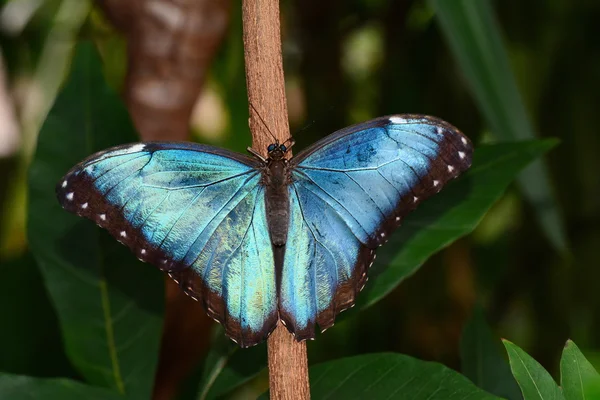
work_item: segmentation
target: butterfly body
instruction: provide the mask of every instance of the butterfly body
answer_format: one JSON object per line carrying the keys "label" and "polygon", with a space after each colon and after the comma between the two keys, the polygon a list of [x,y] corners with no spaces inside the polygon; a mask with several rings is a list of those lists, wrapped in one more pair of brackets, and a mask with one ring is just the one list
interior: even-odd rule
{"label": "butterfly body", "polygon": [[324,138],[288,161],[284,145],[270,144],[267,158],[246,156],[210,146],[187,143],[143,143],[121,146],[93,155],[69,171],[57,186],[57,196],[63,208],[94,221],[131,249],[142,260],[157,266],[178,282],[185,293],[202,302],[210,316],[224,325],[227,335],[244,347],[256,344],[265,339],[280,320],[298,340],[314,338],[316,326],[323,330],[332,326],[338,313],[352,306],[367,280],[367,273],[375,257],[375,251],[401,223],[404,216],[470,166],[472,147],[467,138],[450,124],[435,118],[415,115],[400,115],[380,118],[343,129]]}
{"label": "butterfly body", "polygon": [[269,156],[265,164],[265,172],[263,182],[265,189],[265,204],[267,212],[267,219],[271,241],[274,246],[284,246],[287,240],[289,213],[289,203],[288,186],[290,182],[290,172],[288,168],[288,161],[284,157],[285,153],[277,144],[275,149],[269,152]]}

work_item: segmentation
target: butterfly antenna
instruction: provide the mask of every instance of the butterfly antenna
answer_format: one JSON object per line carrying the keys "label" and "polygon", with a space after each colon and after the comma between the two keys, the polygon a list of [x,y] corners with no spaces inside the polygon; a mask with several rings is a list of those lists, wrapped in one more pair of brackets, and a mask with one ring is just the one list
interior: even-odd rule
{"label": "butterfly antenna", "polygon": [[274,141],[274,143],[279,143],[277,138],[275,136],[270,130],[268,126],[260,114],[251,102],[250,101],[250,105],[256,114],[259,118],[263,125],[264,125],[268,132],[272,137]]}

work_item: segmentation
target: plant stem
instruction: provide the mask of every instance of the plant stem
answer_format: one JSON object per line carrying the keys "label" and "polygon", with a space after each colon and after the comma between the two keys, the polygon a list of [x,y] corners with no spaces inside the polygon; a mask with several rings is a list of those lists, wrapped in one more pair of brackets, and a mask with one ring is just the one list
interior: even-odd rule
{"label": "plant stem", "polygon": [[[253,148],[266,156],[266,148],[273,140],[271,133],[282,143],[290,137],[286,103],[281,48],[279,4],[278,0],[243,0],[243,30],[247,87],[250,106],[250,119],[249,124],[253,139]],[[271,399],[309,399],[308,367],[305,342],[298,343],[281,323],[268,339],[268,355],[270,390]]]}

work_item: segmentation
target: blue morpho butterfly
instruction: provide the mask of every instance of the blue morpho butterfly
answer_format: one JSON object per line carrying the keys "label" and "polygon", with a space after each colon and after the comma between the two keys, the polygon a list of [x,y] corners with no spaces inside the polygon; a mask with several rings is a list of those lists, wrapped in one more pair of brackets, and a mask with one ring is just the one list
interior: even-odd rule
{"label": "blue morpho butterfly", "polygon": [[288,160],[285,144],[269,144],[267,160],[251,150],[252,157],[209,146],[190,143],[151,142],[120,146],[93,155],[73,168],[57,185],[57,197],[65,209],[94,221],[131,249],[141,259],[167,272],[189,296],[201,301],[211,317],[224,325],[227,335],[242,347],[254,345],[266,339],[280,320],[298,341],[314,338],[316,324],[322,331],[332,326],[338,313],[352,306],[367,280],[367,272],[375,257],[375,251],[401,223],[403,218],[422,201],[437,192],[449,181],[470,167],[473,147],[466,136],[449,124],[436,118],[416,115],[397,115],[375,119],[337,131]]}

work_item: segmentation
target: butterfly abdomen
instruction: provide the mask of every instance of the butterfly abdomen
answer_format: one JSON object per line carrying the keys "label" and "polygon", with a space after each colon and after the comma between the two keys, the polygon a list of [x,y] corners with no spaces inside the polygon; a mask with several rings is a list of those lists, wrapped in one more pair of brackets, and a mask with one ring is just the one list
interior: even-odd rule
{"label": "butterfly abdomen", "polygon": [[271,160],[265,173],[266,177],[265,181],[266,191],[265,200],[267,216],[267,221],[272,244],[276,246],[282,246],[286,244],[289,221],[289,200],[288,189],[289,175],[285,160]]}

